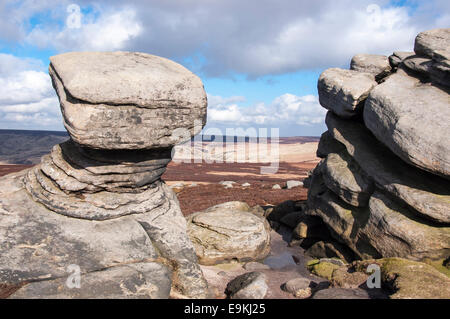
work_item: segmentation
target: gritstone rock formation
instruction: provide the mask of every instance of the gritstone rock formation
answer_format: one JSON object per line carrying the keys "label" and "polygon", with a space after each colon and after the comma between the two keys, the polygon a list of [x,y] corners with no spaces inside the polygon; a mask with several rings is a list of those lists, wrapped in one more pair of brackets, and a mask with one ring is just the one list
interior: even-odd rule
{"label": "gritstone rock formation", "polygon": [[350,248],[358,259],[389,257],[401,257],[417,260],[425,258],[444,259],[450,255],[450,43],[450,29],[437,29],[420,33],[415,40],[415,52],[396,52],[390,57],[371,55],[356,55],[351,62],[351,70],[329,69],[321,75],[318,84],[321,105],[329,110],[326,119],[328,130],[322,135],[317,153],[323,159],[314,170],[309,186],[308,201],[308,214],[321,217],[330,230],[334,239]]}
{"label": "gritstone rock formation", "polygon": [[[103,53],[86,52],[62,54],[51,58],[50,75],[59,97],[65,126],[70,134],[71,139],[54,147],[50,154],[42,158],[41,164],[29,170],[6,176],[0,181],[0,283],[22,287],[13,294],[11,298],[45,297],[106,298],[110,297],[133,298],[168,298],[171,291],[190,297],[206,297],[207,286],[199,267],[193,246],[187,235],[186,224],[175,195],[160,178],[171,159],[171,150],[174,145],[198,133],[205,123],[207,101],[201,80],[182,66],[166,59],[146,54],[125,52]],[[67,269],[71,264],[79,267],[81,274],[80,288],[71,288],[64,284],[71,274]]]}
{"label": "gritstone rock formation", "polygon": [[242,202],[228,202],[208,208],[204,211],[191,214],[188,218],[188,234],[195,248],[200,264],[209,265],[234,260],[244,261],[264,259],[270,253],[270,226],[266,219],[250,212],[250,207],[246,204]]}

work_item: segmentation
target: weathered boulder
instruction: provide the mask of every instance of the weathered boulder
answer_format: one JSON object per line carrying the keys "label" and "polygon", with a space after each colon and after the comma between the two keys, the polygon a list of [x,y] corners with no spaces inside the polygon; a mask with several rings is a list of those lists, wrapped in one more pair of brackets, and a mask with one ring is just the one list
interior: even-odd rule
{"label": "weathered boulder", "polygon": [[[372,90],[365,104],[364,113],[364,122],[378,140],[384,144],[393,152],[405,161],[420,168],[450,179],[450,145],[448,137],[450,130],[450,95],[441,89],[432,85],[421,83],[419,79],[410,76],[400,70],[384,82]],[[433,113],[423,106],[433,104]],[[439,121],[435,120],[438,113]]]}
{"label": "weathered boulder", "polygon": [[441,273],[429,265],[421,262],[413,261],[401,258],[384,258],[376,260],[368,260],[355,263],[358,270],[363,271],[371,264],[379,264],[381,272],[381,283],[384,288],[391,292],[389,298],[394,299],[450,299],[450,278]]}
{"label": "weathered boulder", "polygon": [[226,288],[226,294],[232,299],[263,299],[266,295],[268,290],[267,281],[265,274],[258,272],[249,272],[251,273],[246,273],[235,278],[229,282]]}
{"label": "weathered boulder", "polygon": [[450,182],[446,180],[420,170],[403,162],[379,142],[373,136],[362,124],[348,121],[340,119],[329,112],[326,118],[326,122],[330,132],[336,140],[345,145],[347,151],[367,175],[374,180],[376,186],[390,193],[395,197],[405,202],[417,213],[436,222],[443,223],[450,223],[450,208],[448,204],[450,200]]}
{"label": "weathered boulder", "polygon": [[371,91],[377,84],[373,75],[369,73],[363,73],[352,70],[347,70],[335,68],[331,68],[324,71],[320,76],[318,82],[318,91],[320,104],[325,108],[344,118],[351,118],[361,111],[365,100]]}
{"label": "weathered boulder", "polygon": [[[171,140],[168,133],[178,128],[186,132],[183,138],[189,138],[196,132],[192,128],[192,122],[199,121],[201,130],[206,105],[205,94],[200,80],[181,66],[164,59],[143,54],[117,52],[113,53],[71,53],[51,58],[50,73],[59,96],[64,119],[71,139],[54,147],[51,153],[43,157],[40,165],[17,174],[7,175],[0,180],[0,285],[20,287],[12,297],[21,298],[89,298],[93,297],[112,298],[168,298],[171,292],[194,298],[207,297],[207,284],[200,269],[193,245],[187,234],[186,221],[181,212],[176,196],[160,178],[171,159],[171,147],[178,139]],[[68,278],[68,266],[77,266],[81,273],[82,289],[72,292],[64,286],[64,278]],[[128,118],[130,114],[138,115],[132,121]],[[155,125],[163,127],[161,132]]]}
{"label": "weathered boulder", "polygon": [[343,268],[341,267],[346,268],[345,266],[337,264],[337,263],[326,261],[312,260],[308,262],[307,267],[309,271],[315,275],[331,280],[333,272],[338,269]]}
{"label": "weathered boulder", "polygon": [[415,39],[414,50],[416,54],[425,56],[438,61],[446,60],[450,60],[450,28],[445,29],[434,29],[426,31],[419,33]]}
{"label": "weathered boulder", "polygon": [[199,133],[206,120],[206,96],[201,79],[182,66],[167,59],[143,53],[125,52],[72,52],[51,57],[49,71],[60,101],[65,126],[74,141],[81,145],[99,149],[145,149],[171,147]]}
{"label": "weathered boulder", "polygon": [[383,55],[365,54],[358,54],[353,57],[350,64],[350,69],[360,72],[369,73],[374,75],[376,80],[378,81],[388,75],[391,70],[391,68],[388,57]]}
{"label": "weathered boulder", "polygon": [[354,289],[364,285],[366,282],[369,275],[365,273],[356,271],[357,272],[349,272],[348,269],[340,268],[333,271],[330,282],[332,287],[337,287],[349,289]]}
{"label": "weathered boulder", "polygon": [[266,220],[249,212],[234,208],[228,203],[214,206],[202,212],[194,213],[188,217],[188,234],[194,245],[200,264],[209,265],[236,259],[241,261],[260,260],[267,256],[270,250],[270,226]]}
{"label": "weathered boulder", "polygon": [[311,280],[307,278],[303,277],[299,277],[290,280],[283,284],[282,287],[283,290],[290,293],[296,297],[304,299],[305,298],[307,298],[311,296]]}

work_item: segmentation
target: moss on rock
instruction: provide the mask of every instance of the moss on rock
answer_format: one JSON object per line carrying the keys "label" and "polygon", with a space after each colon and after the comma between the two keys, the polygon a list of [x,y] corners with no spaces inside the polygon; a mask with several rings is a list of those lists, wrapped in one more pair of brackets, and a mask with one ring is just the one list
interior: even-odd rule
{"label": "moss on rock", "polygon": [[408,260],[394,257],[375,260],[356,261],[353,265],[355,270],[364,272],[368,265],[375,263],[380,266],[382,287],[390,291],[390,299],[450,299],[450,278],[445,275],[434,267],[426,263]]}
{"label": "moss on rock", "polygon": [[320,277],[327,278],[325,279],[331,280],[334,270],[341,268],[342,266],[329,262],[321,262],[319,261],[315,263],[309,262],[307,266],[310,272]]}

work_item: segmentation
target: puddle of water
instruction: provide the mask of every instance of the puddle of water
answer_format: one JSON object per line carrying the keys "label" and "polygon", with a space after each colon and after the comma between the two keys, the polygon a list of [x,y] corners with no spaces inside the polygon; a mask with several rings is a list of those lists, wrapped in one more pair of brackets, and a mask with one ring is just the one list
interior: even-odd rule
{"label": "puddle of water", "polygon": [[269,266],[270,268],[275,269],[281,269],[290,266],[295,266],[296,264],[291,254],[287,252],[285,252],[279,255],[267,257],[263,262],[265,264]]}

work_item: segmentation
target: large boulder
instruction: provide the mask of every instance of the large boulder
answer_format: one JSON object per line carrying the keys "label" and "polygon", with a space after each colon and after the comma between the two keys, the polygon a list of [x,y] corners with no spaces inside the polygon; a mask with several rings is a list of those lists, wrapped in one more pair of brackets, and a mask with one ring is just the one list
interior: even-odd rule
{"label": "large boulder", "polygon": [[391,70],[391,68],[388,57],[383,55],[367,54],[358,54],[353,57],[350,64],[350,69],[361,72],[369,73],[374,75],[376,80],[379,80],[383,78],[388,75]]}
{"label": "large boulder", "polygon": [[232,260],[247,261],[256,260],[260,260],[266,257],[270,251],[270,227],[266,219],[257,216],[249,212],[234,208],[235,206],[228,203],[214,206],[204,211],[192,214],[188,218],[188,234],[194,245],[200,264],[209,265]]}
{"label": "large boulder", "polygon": [[[439,88],[429,84],[423,83],[418,79],[410,76],[400,70],[396,74],[392,75],[383,83],[372,90],[366,102],[364,110],[364,122],[378,140],[391,149],[394,153],[405,161],[420,168],[450,179],[450,143],[448,137],[450,130],[450,97],[448,93]],[[433,112],[423,105],[433,104]],[[439,121],[435,120],[438,114]]]}
{"label": "large boulder", "polygon": [[[12,297],[19,298],[168,298],[171,292],[193,298],[207,297],[207,284],[200,269],[194,247],[187,234],[187,226],[174,192],[160,179],[171,159],[171,146],[181,139],[171,139],[170,132],[179,128],[188,140],[195,132],[193,122],[198,121],[200,130],[204,122],[206,96],[200,80],[181,66],[162,58],[136,53],[67,53],[51,58],[50,72],[60,99],[63,116],[71,139],[54,147],[51,154],[44,156],[40,164],[26,171],[0,178],[0,286],[15,287]],[[73,267],[80,270],[81,289],[73,292],[64,283]]]}
{"label": "large boulder", "polygon": [[365,100],[371,91],[377,84],[373,75],[369,73],[363,73],[352,70],[347,70],[336,68],[332,68],[324,71],[320,76],[318,82],[318,91],[320,104],[325,108],[344,118],[350,118],[361,112]]}
{"label": "large boulder", "polygon": [[414,50],[416,54],[425,56],[433,59],[439,61],[450,60],[450,27],[445,29],[434,29],[422,32],[417,35],[414,46]]}
{"label": "large boulder", "polygon": [[375,264],[380,265],[381,275],[381,283],[384,288],[392,294],[388,298],[395,299],[450,299],[450,278],[438,271],[430,265],[421,262],[413,261],[401,258],[383,258],[383,259],[355,262],[355,267],[357,271],[365,272],[368,265]]}
{"label": "large boulder", "polygon": [[158,147],[170,147],[200,132],[206,120],[207,99],[201,80],[191,72],[182,66],[167,59],[143,53],[127,52],[72,52],[51,57],[49,71],[55,88],[59,97],[65,126],[74,141],[81,145],[101,149],[148,149]]}

